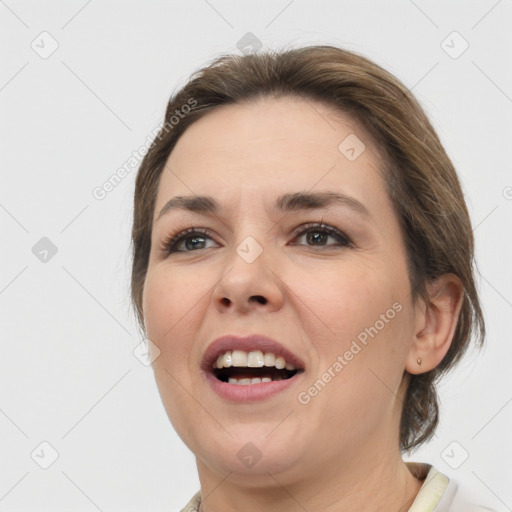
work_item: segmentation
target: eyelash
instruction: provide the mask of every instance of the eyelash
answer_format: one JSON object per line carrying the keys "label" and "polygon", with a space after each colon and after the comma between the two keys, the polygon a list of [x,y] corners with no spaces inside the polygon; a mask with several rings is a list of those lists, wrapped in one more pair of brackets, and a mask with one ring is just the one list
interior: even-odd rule
{"label": "eyelash", "polygon": [[[294,231],[294,238],[299,237],[309,232],[314,231],[327,234],[338,240],[338,245],[345,247],[352,247],[353,244],[349,237],[333,226],[328,225],[321,223],[309,223],[302,225]],[[192,237],[192,235],[204,235],[208,238],[212,239],[208,234],[208,230],[200,228],[191,227],[182,231],[176,235],[172,234],[163,241],[162,246],[162,250],[167,254],[178,252],[196,252],[192,250],[176,250],[176,246],[182,241]],[[331,246],[320,246],[311,245],[308,247],[333,247]],[[303,244],[295,244],[299,245]]]}

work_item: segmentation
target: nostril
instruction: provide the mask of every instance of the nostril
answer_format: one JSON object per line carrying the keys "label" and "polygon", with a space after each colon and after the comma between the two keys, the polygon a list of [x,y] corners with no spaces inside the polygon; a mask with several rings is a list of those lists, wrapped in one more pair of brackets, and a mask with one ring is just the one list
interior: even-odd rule
{"label": "nostril", "polygon": [[[268,301],[266,298],[260,295],[256,295],[258,296],[251,296],[249,300],[259,302],[257,303],[265,305]],[[224,296],[221,300],[222,303],[227,306],[231,304],[232,301],[228,298]]]}
{"label": "nostril", "polygon": [[260,295],[255,296],[251,297],[251,300],[255,300],[254,299],[259,303],[261,304],[265,304],[267,303],[267,299],[264,297]]}

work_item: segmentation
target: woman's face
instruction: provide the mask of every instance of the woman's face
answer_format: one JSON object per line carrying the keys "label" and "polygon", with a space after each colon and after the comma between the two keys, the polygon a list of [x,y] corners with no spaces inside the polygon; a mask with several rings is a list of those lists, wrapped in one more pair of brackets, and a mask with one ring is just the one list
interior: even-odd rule
{"label": "woman's face", "polygon": [[[337,473],[339,468],[384,457],[382,447],[396,455],[406,359],[411,349],[416,317],[411,301],[404,242],[379,168],[381,162],[372,142],[350,117],[336,113],[323,103],[286,98],[216,108],[187,129],[170,155],[160,181],[155,207],[150,258],[143,296],[143,307],[148,338],[159,348],[152,351],[155,376],[166,411],[177,432],[197,457],[199,469],[251,480],[281,474],[281,483],[309,474]],[[175,204],[159,216],[166,203],[176,197],[210,196],[219,208],[212,213],[209,201]],[[252,337],[242,341],[212,342],[225,335]],[[166,241],[188,229],[186,237],[166,247]],[[228,368],[213,368],[218,355],[220,363]],[[278,369],[285,362],[296,370]],[[276,342],[258,340],[258,335]]]}

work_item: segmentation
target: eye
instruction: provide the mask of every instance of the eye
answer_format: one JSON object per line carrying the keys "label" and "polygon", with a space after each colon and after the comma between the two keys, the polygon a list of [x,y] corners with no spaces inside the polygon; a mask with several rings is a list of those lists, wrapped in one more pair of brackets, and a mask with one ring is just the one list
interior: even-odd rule
{"label": "eye", "polygon": [[[321,223],[310,223],[300,226],[295,232],[294,238],[291,245],[305,245],[295,241],[305,236],[308,244],[313,247],[322,247],[337,246],[348,247],[352,246],[351,240],[342,232],[334,227]],[[213,239],[208,235],[208,231],[201,228],[191,227],[175,235],[171,235],[161,244],[162,251],[166,254],[181,252],[191,252],[207,248],[208,239],[215,243]],[[335,243],[327,244],[329,238],[334,239]]]}
{"label": "eye", "polygon": [[[353,246],[351,240],[342,232],[332,226],[326,225],[320,222],[321,223],[310,223],[299,227],[300,231],[298,231],[294,240],[296,240],[305,236],[308,243],[312,244],[313,247],[321,247],[337,245],[347,247]],[[329,238],[335,239],[336,243],[332,244],[326,244]],[[295,242],[291,245],[296,245]]]}
{"label": "eye", "polygon": [[172,235],[163,242],[162,247],[165,253],[188,252],[208,248],[205,246],[207,240],[214,240],[209,236],[207,235],[207,231],[200,228],[195,228],[191,227],[181,232],[176,235]]}

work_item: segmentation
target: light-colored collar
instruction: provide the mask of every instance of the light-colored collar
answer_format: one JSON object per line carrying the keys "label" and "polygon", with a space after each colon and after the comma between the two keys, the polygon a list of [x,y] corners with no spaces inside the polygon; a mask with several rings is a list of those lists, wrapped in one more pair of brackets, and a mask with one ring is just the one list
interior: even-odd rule
{"label": "light-colored collar", "polygon": [[451,503],[457,487],[456,483],[445,475],[436,470],[432,465],[424,463],[405,462],[409,470],[417,479],[425,480],[408,512],[448,512]]}

